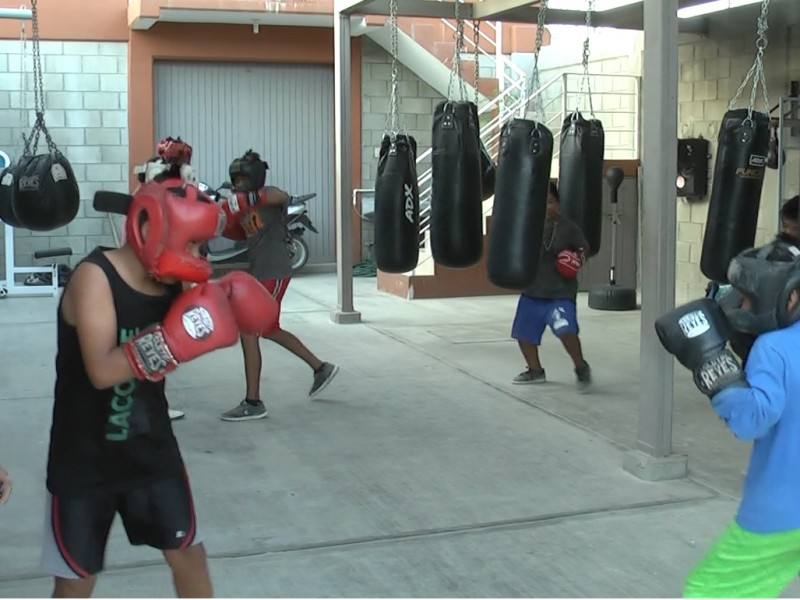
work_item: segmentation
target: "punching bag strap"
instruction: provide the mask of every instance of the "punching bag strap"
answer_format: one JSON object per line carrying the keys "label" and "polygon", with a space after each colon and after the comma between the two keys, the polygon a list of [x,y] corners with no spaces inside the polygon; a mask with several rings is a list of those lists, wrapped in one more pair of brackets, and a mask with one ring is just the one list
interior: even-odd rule
{"label": "punching bag strap", "polygon": [[757,22],[756,54],[753,64],[730,102],[728,110],[733,110],[751,78],[753,78],[748,110],[748,116],[744,123],[749,122],[750,127],[754,126],[753,119],[758,85],[760,84],[762,88],[764,104],[764,111],[766,115],[770,115],[770,108],[763,61],[764,52],[768,45],[768,15],[770,0],[762,0],[761,7],[761,12]]}
{"label": "punching bag strap", "polygon": [[37,0],[31,0],[32,22],[33,73],[34,87],[34,107],[36,119],[29,136],[23,136],[24,143],[23,156],[34,156],[37,150],[40,134],[44,133],[48,149],[53,157],[59,157],[61,154],[54,143],[46,126],[44,117],[45,111],[43,84],[43,71],[41,63],[39,26]]}
{"label": "punching bag strap", "polygon": [[590,39],[592,24],[592,15],[594,11],[594,4],[595,0],[587,0],[587,9],[585,14],[586,30],[586,37],[584,41],[583,48],[582,62],[583,72],[580,89],[577,96],[576,104],[576,108],[573,114],[573,120],[577,120],[579,115],[584,92],[586,90],[588,101],[589,111],[593,119],[595,117],[595,113],[593,109],[593,104],[591,92],[591,85],[589,71],[590,47]]}
{"label": "punching bag strap", "polygon": [[390,10],[390,17],[389,21],[391,36],[391,54],[392,58],[391,71],[390,94],[390,110],[385,123],[385,134],[389,135],[393,145],[397,138],[397,135],[405,131],[405,127],[402,121],[402,114],[401,99],[398,88],[399,72],[399,66],[398,49],[399,45],[398,36],[398,0],[390,0],[389,4]]}
{"label": "punching bag strap", "polygon": [[[456,34],[456,40],[452,65],[448,87],[447,99],[451,101],[461,100],[463,102],[467,101],[466,92],[466,86],[461,74],[461,57],[464,51],[464,38],[465,34],[464,29],[465,24],[464,20],[461,16],[460,1],[456,0],[454,3],[455,8]],[[453,88],[456,81],[458,82],[459,94],[459,98],[457,99],[453,92]]]}
{"label": "punching bag strap", "polygon": [[534,121],[541,122],[546,121],[543,98],[540,89],[541,86],[539,72],[539,59],[541,48],[543,44],[543,38],[545,27],[545,17],[547,12],[549,0],[541,0],[537,17],[534,62],[531,76],[528,79],[525,95],[525,101],[522,111],[522,118],[525,118],[529,110],[529,105],[533,99],[533,105]]}

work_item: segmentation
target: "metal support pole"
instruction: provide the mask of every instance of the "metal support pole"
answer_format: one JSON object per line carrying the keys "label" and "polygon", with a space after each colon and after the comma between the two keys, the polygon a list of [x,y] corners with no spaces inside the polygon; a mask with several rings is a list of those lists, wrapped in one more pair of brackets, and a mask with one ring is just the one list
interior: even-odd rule
{"label": "metal support pole", "polygon": [[339,324],[360,323],[360,314],[354,310],[353,299],[352,222],[352,206],[350,201],[352,185],[350,134],[351,128],[351,31],[350,16],[341,14],[338,8],[341,3],[337,1],[334,23],[335,112],[335,177],[336,181],[335,202],[337,280],[337,308],[331,314],[331,320]]}
{"label": "metal support pole", "polygon": [[0,8],[0,19],[32,20],[32,10],[30,9],[16,8],[18,9],[10,8]]}
{"label": "metal support pole", "polygon": [[661,345],[654,328],[654,320],[675,307],[675,296],[677,200],[675,186],[677,167],[678,87],[678,0],[644,0],[643,129],[642,242],[642,299],[640,345],[640,394],[637,448],[625,456],[624,468],[643,479],[658,480],[678,478],[686,475],[686,457],[671,455],[674,361]]}

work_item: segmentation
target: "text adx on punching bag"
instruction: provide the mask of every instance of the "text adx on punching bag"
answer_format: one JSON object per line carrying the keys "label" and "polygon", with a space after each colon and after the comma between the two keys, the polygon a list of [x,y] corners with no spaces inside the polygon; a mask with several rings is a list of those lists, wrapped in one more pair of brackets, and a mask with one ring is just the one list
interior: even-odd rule
{"label": "text adx on punching bag", "polygon": [[375,187],[374,245],[373,250],[376,265],[379,270],[389,273],[400,273],[409,271],[415,268],[418,262],[420,240],[419,191],[416,167],[417,143],[411,135],[398,134],[393,141],[388,134],[384,136],[381,145]]}
{"label": "text adx on punching bag", "polygon": [[727,271],[730,260],[744,250],[754,245],[762,190],[770,141],[770,119],[767,114],[754,111],[750,120],[748,109],[736,109],[726,112],[720,129],[713,181],[701,258],[701,272],[714,282],[727,283]]}
{"label": "text adx on punching bag", "polygon": [[478,124],[470,102],[446,100],[437,105],[434,114],[432,132],[432,182],[430,241],[433,260],[446,268],[465,268],[476,264],[482,256],[483,248],[481,159]]}
{"label": "text adx on punching bag", "polygon": [[603,215],[603,172],[604,150],[604,129],[601,121],[597,119],[585,119],[579,111],[566,116],[562,126],[559,160],[559,180],[560,212],[580,228],[590,247],[586,253],[588,257],[596,255],[599,250],[601,242]]}
{"label": "text adx on punching bag", "polygon": [[513,119],[502,127],[493,209],[491,218],[487,267],[489,280],[497,286],[512,289],[523,289],[531,285],[536,277],[541,250],[554,144],[553,134],[547,127],[534,121],[519,119]]}

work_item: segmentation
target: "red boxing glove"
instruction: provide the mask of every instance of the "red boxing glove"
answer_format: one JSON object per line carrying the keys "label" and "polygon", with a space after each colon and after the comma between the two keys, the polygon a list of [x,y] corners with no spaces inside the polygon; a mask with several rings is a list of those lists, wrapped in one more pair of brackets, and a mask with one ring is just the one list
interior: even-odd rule
{"label": "red boxing glove", "polygon": [[242,334],[258,335],[271,329],[277,321],[279,313],[279,308],[275,299],[259,281],[249,274],[242,271],[233,271],[221,278],[216,284],[222,287],[228,297],[234,317]]}
{"label": "red boxing glove", "polygon": [[238,338],[239,330],[227,296],[223,288],[212,283],[201,283],[182,293],[175,299],[162,323],[148,327],[124,343],[122,347],[138,380],[159,381],[181,364],[214,350],[235,344]]}
{"label": "red boxing glove", "polygon": [[255,192],[224,190],[221,202],[228,223],[223,234],[227,238],[238,241],[254,234],[262,225],[256,208],[267,204],[267,195],[265,187]]}
{"label": "red boxing glove", "polygon": [[576,278],[584,262],[584,256],[582,252],[578,252],[571,250],[563,250],[557,254],[556,261],[556,269],[561,276],[568,279],[572,279]]}

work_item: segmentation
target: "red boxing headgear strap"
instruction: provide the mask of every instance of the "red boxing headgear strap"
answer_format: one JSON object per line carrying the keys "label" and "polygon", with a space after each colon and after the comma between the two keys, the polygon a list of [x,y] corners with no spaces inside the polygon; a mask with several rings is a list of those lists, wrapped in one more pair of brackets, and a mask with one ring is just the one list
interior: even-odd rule
{"label": "red boxing headgear strap", "polygon": [[[226,220],[221,207],[213,202],[193,185],[187,185],[179,179],[168,179],[160,181],[153,181],[142,184],[133,197],[126,220],[126,239],[151,276],[157,279],[174,279],[187,282],[202,282],[208,280],[212,273],[212,267],[206,259],[192,255],[188,250],[188,245],[193,242],[198,243],[209,240],[221,234]],[[146,216],[148,232],[145,237],[141,229]]]}

